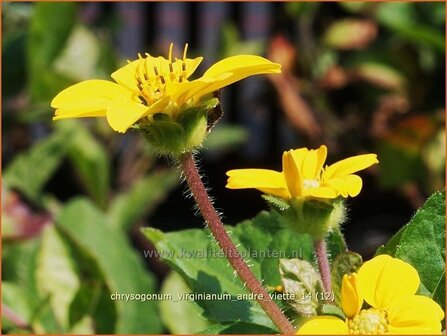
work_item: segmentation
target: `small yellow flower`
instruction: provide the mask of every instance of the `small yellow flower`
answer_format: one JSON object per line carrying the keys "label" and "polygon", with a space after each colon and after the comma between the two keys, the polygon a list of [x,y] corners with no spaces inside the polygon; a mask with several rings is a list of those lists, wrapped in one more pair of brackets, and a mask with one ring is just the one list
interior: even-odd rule
{"label": "small yellow flower", "polygon": [[327,147],[323,145],[319,149],[313,150],[303,148],[284,152],[282,157],[283,171],[279,172],[265,169],[241,169],[231,170],[227,172],[229,179],[226,187],[230,189],[236,189],[255,188],[265,193],[287,199],[295,198],[308,197],[331,199],[341,196],[345,198],[349,196],[357,196],[362,189],[362,179],[353,173],[364,169],[378,162],[376,154],[365,154],[347,158],[329,166],[323,167],[327,156]]}
{"label": "small yellow flower", "polygon": [[182,111],[195,106],[199,103],[201,97],[249,76],[260,74],[280,73],[280,65],[259,56],[249,55],[240,55],[226,58],[213,65],[198,79],[191,81],[187,80],[199,65],[203,58],[199,57],[192,59],[186,57],[187,45],[185,46],[182,59],[172,58],[173,44],[170,44],[168,60],[161,56],[155,57],[147,54],[119,69],[110,76],[117,82],[94,79],[81,82],[62,91],[53,99],[51,106],[56,109],[54,120],[69,118],[94,117],[106,117],[109,124],[115,131],[124,132],[139,120],[147,117],[149,122],[152,115],[159,112],[165,113],[175,117]]}
{"label": "small yellow flower", "polygon": [[[414,267],[404,261],[385,255],[380,255],[363,264],[359,270],[358,274],[344,275],[341,294],[342,308],[346,316],[345,321],[332,316],[317,316],[308,321],[298,330],[297,334],[352,334],[357,335],[398,334],[402,335],[413,334],[423,335],[430,334],[441,334],[441,322],[444,317],[444,313],[439,305],[431,299],[425,296],[415,295],[420,283],[419,275]],[[362,310],[363,300],[371,307]]]}

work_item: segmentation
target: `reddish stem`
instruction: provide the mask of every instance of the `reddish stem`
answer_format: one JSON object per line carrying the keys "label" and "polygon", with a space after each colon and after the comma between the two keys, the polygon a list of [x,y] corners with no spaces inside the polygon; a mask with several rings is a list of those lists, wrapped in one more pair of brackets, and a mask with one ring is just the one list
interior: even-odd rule
{"label": "reddish stem", "polygon": [[262,285],[254,275],[242,257],[226,231],[223,224],[214,207],[198,172],[192,153],[187,153],[180,158],[181,162],[181,167],[183,171],[188,185],[192,193],[201,213],[218,244],[223,251],[229,262],[243,282],[252,293],[256,294],[257,301],[282,334],[286,334],[291,335],[295,333],[294,328],[287,318],[273,301]]}
{"label": "reddish stem", "polygon": [[327,255],[326,244],[325,239],[319,239],[314,242],[315,253],[316,253],[318,265],[323,284],[324,290],[328,293],[332,292],[331,275],[329,263]]}

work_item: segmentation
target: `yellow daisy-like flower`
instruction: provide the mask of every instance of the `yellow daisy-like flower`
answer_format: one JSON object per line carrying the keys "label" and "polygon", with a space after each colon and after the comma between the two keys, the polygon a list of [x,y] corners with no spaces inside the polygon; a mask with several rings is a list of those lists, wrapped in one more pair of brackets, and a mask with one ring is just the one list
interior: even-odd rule
{"label": "yellow daisy-like flower", "polygon": [[[386,255],[380,255],[363,264],[359,270],[358,274],[345,275],[342,282],[341,297],[342,308],[346,316],[345,321],[333,316],[317,316],[308,321],[298,330],[297,334],[321,335],[326,334],[347,334],[362,335],[393,334],[405,335],[410,334],[424,335],[429,334],[441,334],[441,322],[444,317],[444,313],[439,305],[430,298],[415,294],[420,284],[419,276],[415,268],[402,260]],[[371,307],[362,309],[364,300]]]}
{"label": "yellow daisy-like flower", "polygon": [[259,56],[249,55],[239,55],[224,59],[211,66],[200,78],[191,81],[187,80],[200,64],[203,58],[199,57],[192,59],[186,57],[187,45],[185,46],[182,59],[172,58],[173,44],[170,44],[168,60],[161,56],[155,57],[147,54],[119,69],[111,75],[116,83],[108,81],[95,79],[81,82],[62,91],[53,99],[51,106],[56,109],[54,120],[69,118],[94,117],[106,117],[109,124],[115,131],[124,132],[138,121],[159,112],[169,114],[175,118],[178,113],[199,103],[201,97],[249,76],[260,74],[280,73],[280,65]]}
{"label": "yellow daisy-like flower", "polygon": [[362,189],[362,179],[353,173],[364,169],[378,162],[376,154],[367,154],[355,156],[342,160],[324,168],[327,155],[327,147],[323,145],[318,149],[314,150],[303,148],[284,152],[282,158],[283,172],[263,169],[241,169],[231,170],[227,172],[229,179],[226,187],[230,189],[238,189],[255,188],[265,193],[286,199],[308,197],[331,199],[341,196],[345,198],[349,196],[357,196]]}

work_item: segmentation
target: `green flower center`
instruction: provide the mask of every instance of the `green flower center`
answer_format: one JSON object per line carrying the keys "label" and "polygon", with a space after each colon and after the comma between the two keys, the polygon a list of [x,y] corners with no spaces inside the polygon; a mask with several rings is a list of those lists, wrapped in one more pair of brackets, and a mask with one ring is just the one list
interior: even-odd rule
{"label": "green flower center", "polygon": [[352,319],[348,319],[349,334],[354,335],[379,335],[383,334],[388,330],[388,326],[387,315],[385,311],[381,311],[371,308],[369,309],[364,309]]}

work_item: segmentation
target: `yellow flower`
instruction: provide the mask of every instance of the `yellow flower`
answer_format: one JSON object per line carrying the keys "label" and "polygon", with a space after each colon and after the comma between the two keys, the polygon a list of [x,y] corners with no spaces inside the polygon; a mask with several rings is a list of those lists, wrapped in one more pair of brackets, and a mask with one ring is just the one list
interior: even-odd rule
{"label": "yellow flower", "polygon": [[109,124],[115,131],[124,132],[139,120],[147,117],[149,122],[152,115],[159,112],[165,113],[175,117],[182,111],[199,103],[201,97],[247,77],[258,74],[280,73],[280,65],[259,56],[249,55],[238,55],[221,60],[212,66],[198,79],[191,81],[187,80],[199,65],[203,58],[199,57],[192,59],[186,57],[187,45],[185,46],[182,59],[172,57],[173,44],[170,44],[168,60],[161,56],[155,57],[147,54],[119,69],[110,76],[117,82],[94,79],[81,82],[62,91],[53,99],[51,106],[56,109],[54,120],[69,118],[94,117],[106,117]]}
{"label": "yellow flower", "polygon": [[[444,317],[444,313],[439,305],[431,299],[425,296],[415,295],[420,283],[419,275],[414,267],[403,261],[387,255],[380,255],[363,264],[359,270],[358,274],[344,275],[341,293],[342,308],[346,316],[346,321],[330,316],[317,316],[308,321],[298,330],[297,334],[373,334],[416,334],[420,335],[433,334],[441,334],[441,322]],[[362,309],[363,300],[371,307]]]}
{"label": "yellow flower", "polygon": [[235,189],[255,188],[265,193],[287,199],[306,197],[306,196],[318,198],[331,199],[341,196],[345,198],[349,196],[357,196],[362,188],[362,179],[357,175],[353,174],[378,162],[376,154],[365,154],[347,158],[329,166],[323,167],[327,156],[327,147],[323,145],[318,149],[314,150],[310,150],[303,148],[284,152],[282,159],[283,171],[279,172],[271,170],[261,169],[241,169],[231,170],[226,173],[229,177],[226,188]]}

